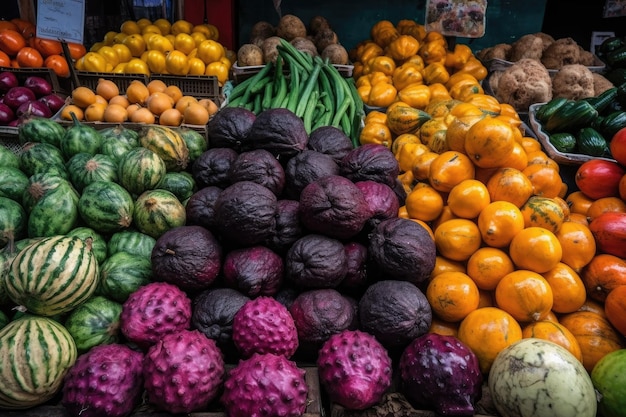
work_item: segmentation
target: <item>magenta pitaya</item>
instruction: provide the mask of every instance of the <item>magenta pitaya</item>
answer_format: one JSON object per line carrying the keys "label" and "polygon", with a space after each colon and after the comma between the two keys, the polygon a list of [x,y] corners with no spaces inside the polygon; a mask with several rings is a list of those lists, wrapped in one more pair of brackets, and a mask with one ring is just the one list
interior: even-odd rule
{"label": "magenta pitaya", "polygon": [[297,330],[293,318],[286,306],[285,306],[272,297],[262,296],[245,303],[234,316],[232,330],[232,339],[237,349],[244,358],[248,358],[254,353],[272,353],[290,358],[296,351],[299,344]]}
{"label": "magenta pitaya", "polygon": [[149,402],[170,413],[189,413],[204,408],[216,398],[223,384],[225,370],[223,357],[214,340],[208,338],[198,330],[181,330],[164,336],[161,340],[150,347],[144,358],[143,365],[144,386]]}
{"label": "magenta pitaya", "polygon": [[391,385],[392,379],[392,362],[386,349],[371,334],[357,330],[345,330],[331,336],[323,345],[319,352],[317,362],[320,382],[331,400],[347,409],[354,410],[362,410],[375,405],[381,401],[383,395]]}
{"label": "magenta pitaya", "polygon": [[127,417],[139,403],[143,392],[143,384],[142,367],[143,353],[136,351],[125,345],[116,343],[95,346],[80,356],[65,376],[61,403],[71,415],[85,417]]}
{"label": "magenta pitaya", "polygon": [[255,353],[250,358],[243,360],[229,372],[224,384],[224,390],[221,400],[229,417],[261,417],[270,416],[295,417],[303,415],[306,409],[308,390],[305,377],[305,371],[283,356],[270,353],[262,354]]}
{"label": "magenta pitaya", "polygon": [[123,306],[120,316],[120,329],[123,335],[130,341],[136,343],[139,347],[146,349],[166,335],[180,330],[191,328],[192,303],[189,297],[178,286],[164,282],[152,282],[139,288],[128,297]]}
{"label": "magenta pitaya", "polygon": [[413,340],[404,350],[399,360],[400,384],[400,389],[409,401],[416,407],[426,407],[433,408],[438,414],[456,416],[471,416],[475,414],[474,404],[482,397],[482,375],[476,355],[464,344],[454,336],[427,333]]}

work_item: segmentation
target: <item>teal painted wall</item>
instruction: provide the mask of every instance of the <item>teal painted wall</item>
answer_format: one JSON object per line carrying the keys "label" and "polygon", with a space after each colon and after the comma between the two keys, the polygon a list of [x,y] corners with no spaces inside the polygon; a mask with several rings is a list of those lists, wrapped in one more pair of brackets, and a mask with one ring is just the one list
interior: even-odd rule
{"label": "teal painted wall", "polygon": [[[313,1],[282,1],[281,8],[282,14],[295,14],[307,24],[314,15],[322,15],[327,19],[338,35],[341,43],[349,49],[354,47],[358,42],[368,38],[370,29],[377,21],[385,19],[395,23],[402,19],[413,19],[419,23],[424,23],[426,0],[406,1],[402,0],[378,1],[337,1],[319,0]],[[510,43],[522,35],[541,31],[543,22],[546,0],[489,0],[486,18],[486,32],[484,37],[475,39],[457,38],[457,42],[469,44],[474,51],[499,43]],[[279,16],[275,9],[273,0],[238,0],[236,7],[236,26],[238,30],[238,46],[249,41],[251,28],[257,21],[266,20],[274,25],[278,23]]]}

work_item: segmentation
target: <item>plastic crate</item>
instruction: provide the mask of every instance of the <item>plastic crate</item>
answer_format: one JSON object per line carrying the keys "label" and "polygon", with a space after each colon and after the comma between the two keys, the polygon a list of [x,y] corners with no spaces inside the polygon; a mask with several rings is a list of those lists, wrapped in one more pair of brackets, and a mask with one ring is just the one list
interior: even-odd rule
{"label": "plastic crate", "polygon": [[62,86],[58,77],[50,68],[22,68],[0,67],[0,72],[7,71],[15,74],[21,86],[27,78],[31,76],[35,76],[40,77],[49,82],[52,87],[54,93],[68,95],[70,91],[67,86]]}
{"label": "plastic crate", "polygon": [[221,102],[221,96],[220,89],[217,77],[211,76],[192,75],[178,76],[163,74],[151,74],[149,78],[151,80],[161,80],[167,85],[174,85],[180,88],[184,95],[188,95],[198,98],[208,98],[215,101],[218,106]]}
{"label": "plastic crate", "polygon": [[11,150],[13,153],[18,154],[21,150],[23,145],[19,142],[18,133],[18,128],[14,127],[6,127],[2,126],[4,127],[0,127],[0,146],[4,146]]}
{"label": "plastic crate", "polygon": [[138,80],[146,84],[149,82],[149,76],[142,74],[122,74],[107,72],[76,71],[76,75],[78,86],[84,86],[89,88],[95,92],[99,78],[107,79],[113,81],[118,87],[121,94],[125,93],[127,88],[133,80]]}

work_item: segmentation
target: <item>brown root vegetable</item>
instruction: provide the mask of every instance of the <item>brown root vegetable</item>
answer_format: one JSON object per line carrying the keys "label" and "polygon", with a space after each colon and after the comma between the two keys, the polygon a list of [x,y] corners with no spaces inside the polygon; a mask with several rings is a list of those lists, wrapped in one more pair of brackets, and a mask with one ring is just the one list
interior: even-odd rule
{"label": "brown root vegetable", "polygon": [[309,32],[312,36],[313,35],[317,34],[321,29],[330,28],[330,24],[329,23],[325,17],[320,15],[318,15],[311,18],[309,25]]}
{"label": "brown root vegetable", "polygon": [[300,37],[296,37],[290,42],[296,49],[304,52],[314,57],[319,55],[315,45],[311,39],[307,38]]}
{"label": "brown root vegetable", "polygon": [[318,50],[319,51],[323,51],[328,45],[335,44],[339,42],[336,32],[330,28],[326,28],[319,31],[314,38],[314,42]]}
{"label": "brown root vegetable", "polygon": [[569,64],[561,67],[554,75],[552,80],[553,92],[553,97],[563,97],[569,99],[575,100],[595,96],[594,87],[594,82],[593,73],[586,66],[579,64]]}
{"label": "brown root vegetable", "polygon": [[595,57],[593,53],[584,49],[584,48],[580,47],[579,56],[579,61],[578,63],[589,67],[592,66],[596,65],[596,62]]}
{"label": "brown root vegetable", "polygon": [[508,61],[511,49],[511,45],[506,43],[501,43],[493,46],[489,47],[483,49],[476,54],[477,58],[484,62],[489,61],[494,59],[498,59]]}
{"label": "brown root vegetable", "polygon": [[562,38],[556,40],[546,49],[541,57],[541,61],[547,69],[559,69],[565,65],[578,64],[580,59],[580,48],[576,41],[570,37]]}
{"label": "brown root vegetable", "polygon": [[277,47],[281,42],[281,37],[277,36],[271,36],[264,41],[261,47],[263,53],[263,57],[264,63],[268,63],[276,61],[278,55],[278,51]]}
{"label": "brown root vegetable", "polygon": [[614,87],[614,84],[601,74],[596,72],[592,73],[594,80],[594,95],[597,96],[610,88]]}
{"label": "brown root vegetable", "polygon": [[253,26],[251,30],[250,37],[250,43],[255,44],[260,47],[264,40],[276,34],[276,28],[270,23],[266,21],[257,21]]}
{"label": "brown root vegetable", "polygon": [[523,58],[504,70],[501,75],[498,82],[496,97],[501,103],[506,103],[512,106],[518,111],[527,111],[529,106],[534,103],[546,102],[552,99],[552,80],[548,71],[537,59]]}
{"label": "brown root vegetable", "polygon": [[515,62],[525,58],[529,58],[538,60],[541,59],[543,52],[543,42],[542,38],[533,34],[526,34],[521,37],[511,44],[511,48],[509,60]]}
{"label": "brown root vegetable", "polygon": [[328,59],[328,63],[339,65],[345,65],[349,64],[349,58],[348,53],[345,47],[338,43],[334,43],[336,44],[331,44],[322,50],[321,57],[324,59]]}
{"label": "brown root vegetable", "polygon": [[306,26],[300,18],[292,14],[286,14],[281,17],[276,28],[276,35],[290,41],[297,37],[303,37],[303,38],[307,36],[307,31]]}
{"label": "brown root vegetable", "polygon": [[543,51],[545,51],[555,40],[553,36],[548,34],[544,32],[537,32],[533,34],[538,37],[542,39],[543,45]]}
{"label": "brown root vegetable", "polygon": [[259,66],[264,64],[263,52],[261,48],[255,44],[249,43],[243,45],[238,49],[237,54],[237,65],[241,67],[246,66]]}

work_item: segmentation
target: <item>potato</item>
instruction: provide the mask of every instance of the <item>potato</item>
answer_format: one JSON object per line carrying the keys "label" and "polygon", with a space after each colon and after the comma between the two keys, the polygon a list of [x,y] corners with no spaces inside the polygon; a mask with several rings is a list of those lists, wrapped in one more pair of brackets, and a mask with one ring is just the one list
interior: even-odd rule
{"label": "potato", "polygon": [[290,42],[295,48],[299,50],[307,53],[313,57],[319,55],[316,47],[312,40],[308,38],[296,37]]}
{"label": "potato", "polygon": [[330,28],[330,25],[325,17],[317,15],[312,18],[309,24],[309,30],[310,34],[314,35],[318,33],[321,29]]}
{"label": "potato", "polygon": [[263,53],[262,48],[255,44],[249,43],[243,45],[238,49],[237,56],[237,65],[241,67],[246,66],[257,66],[265,64],[264,63]]}
{"label": "potato", "polygon": [[318,51],[322,51],[329,45],[338,43],[338,36],[331,28],[326,28],[319,31],[314,38],[314,42],[318,50]]}
{"label": "potato", "polygon": [[338,43],[328,45],[322,52],[320,56],[324,59],[328,58],[329,63],[341,65],[345,65],[349,64],[348,53],[344,46]]}
{"label": "potato", "polygon": [[270,23],[266,21],[257,21],[253,26],[251,30],[250,37],[250,43],[255,44],[260,47],[264,40],[276,34],[276,28]]}
{"label": "potato", "polygon": [[290,41],[297,37],[306,37],[307,33],[306,26],[300,18],[292,14],[288,14],[281,17],[278,24],[276,28],[276,35]]}
{"label": "potato", "polygon": [[281,43],[281,37],[277,36],[271,36],[264,41],[261,47],[263,53],[263,57],[264,63],[275,62],[277,58],[278,54],[277,46]]}

